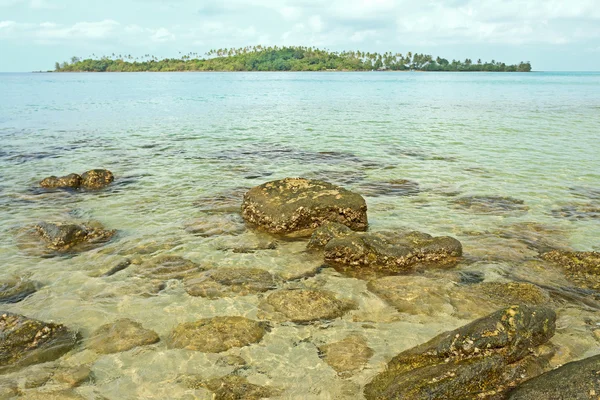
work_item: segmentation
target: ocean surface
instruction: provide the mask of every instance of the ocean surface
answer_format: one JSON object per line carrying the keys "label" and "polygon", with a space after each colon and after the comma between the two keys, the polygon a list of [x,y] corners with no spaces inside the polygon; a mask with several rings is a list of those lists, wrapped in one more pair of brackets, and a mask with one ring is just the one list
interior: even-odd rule
{"label": "ocean surface", "polygon": [[[45,321],[59,322],[82,333],[82,344],[55,363],[90,366],[95,379],[73,390],[85,398],[128,399],[212,399],[210,390],[188,388],[180,378],[191,374],[206,380],[235,373],[254,383],[280,389],[280,398],[361,399],[362,388],[395,354],[475,319],[449,311],[423,315],[401,313],[367,290],[367,280],[342,274],[305,255],[306,241],[285,241],[245,229],[238,214],[242,194],[251,186],[286,177],[319,178],[363,194],[367,202],[370,230],[416,230],[460,239],[466,254],[462,263],[435,276],[459,284],[459,271],[481,271],[487,281],[525,280],[557,287],[565,284],[562,276],[539,260],[540,250],[555,248],[600,252],[600,73],[62,73],[0,74],[0,278],[23,277],[41,283],[41,289],[21,302],[3,305],[2,309]],[[323,288],[359,303],[359,308],[339,319],[312,324],[276,323],[260,343],[218,354],[168,348],[164,342],[102,356],[86,348],[86,337],[99,326],[129,317],[166,338],[177,324],[220,315],[242,315],[256,320],[262,295],[237,296],[212,299],[188,296],[180,280],[170,280],[157,291],[147,290],[134,265],[109,277],[100,276],[127,257],[149,258],[161,254],[177,255],[211,267],[261,267],[281,277],[279,287]],[[19,243],[20,231],[39,222],[98,222],[119,232],[110,243],[84,253],[42,258]],[[600,352],[589,324],[600,324],[597,311],[579,302],[552,300],[558,314],[557,333],[552,342],[561,349],[554,360],[555,365]],[[363,335],[374,353],[364,368],[349,376],[339,376],[319,355],[318,347],[354,334]],[[38,182],[47,176],[80,173],[93,168],[109,168],[117,178],[111,186],[98,192],[44,192]],[[247,361],[243,369],[221,363],[223,355],[239,355]],[[238,253],[236,246],[255,246],[265,241],[275,241],[277,247]]]}

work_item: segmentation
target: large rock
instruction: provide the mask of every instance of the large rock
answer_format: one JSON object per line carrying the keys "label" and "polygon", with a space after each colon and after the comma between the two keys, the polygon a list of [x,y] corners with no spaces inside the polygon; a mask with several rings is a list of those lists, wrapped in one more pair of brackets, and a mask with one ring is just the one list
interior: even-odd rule
{"label": "large rock", "polygon": [[3,311],[0,315],[0,373],[6,373],[30,365],[55,360],[73,348],[77,342],[77,334],[60,324],[48,323]]}
{"label": "large rock", "polygon": [[493,397],[520,382],[543,372],[546,360],[537,359],[529,353],[538,346],[546,342],[554,335],[556,315],[552,310],[540,307],[514,306],[498,311],[455,330],[443,333],[423,344],[400,353],[389,362],[385,371],[376,376],[365,388],[364,393],[367,399],[469,399]]}
{"label": "large rock", "polygon": [[97,329],[90,337],[88,343],[89,348],[99,353],[106,354],[121,352],[129,350],[135,347],[157,343],[160,339],[156,332],[146,329],[138,322],[125,318],[117,320],[113,323],[106,324]]}
{"label": "large rock", "polygon": [[416,264],[427,264],[435,266],[442,266],[456,261],[462,254],[462,246],[459,241],[451,237],[433,237],[425,233],[418,232],[400,233],[383,233],[364,234],[358,233],[344,234],[329,241],[324,248],[325,261],[331,264],[346,267],[367,267],[392,273],[411,272]]}
{"label": "large rock", "polygon": [[187,293],[193,296],[199,296],[209,298],[214,298],[240,296],[261,293],[275,288],[275,284],[274,277],[267,271],[255,268],[219,268],[204,272],[199,276],[188,279],[184,282]]}
{"label": "large rock", "polygon": [[178,325],[173,331],[168,339],[168,343],[171,348],[180,348],[199,351],[207,353],[217,353],[222,352],[234,347],[243,347],[253,343],[259,342],[266,333],[266,324],[237,316],[221,316],[206,319],[202,319],[195,322],[185,323]]}
{"label": "large rock", "polygon": [[52,176],[48,177],[44,179],[40,182],[40,186],[44,188],[53,189],[59,188],[70,189],[78,189],[81,185],[81,176],[77,174],[73,173],[68,175],[60,177]]}
{"label": "large rock", "polygon": [[279,290],[270,294],[263,300],[259,306],[262,311],[258,316],[278,321],[290,321],[298,323],[307,323],[313,321],[334,319],[343,316],[347,311],[357,308],[357,304],[352,301],[338,299],[332,292],[317,290],[302,289],[298,290]]}
{"label": "large rock", "polygon": [[111,171],[104,169],[94,169],[86,172],[81,175],[81,185],[83,188],[93,190],[102,188],[108,185],[114,181],[114,176]]}
{"label": "large rock", "polygon": [[510,400],[595,400],[599,398],[600,394],[600,354],[586,359],[574,362],[568,363],[556,369],[536,377],[523,383],[509,393],[508,398]]}
{"label": "large rock", "polygon": [[596,290],[600,290],[600,252],[571,252],[554,250],[543,254],[542,257],[546,260],[556,263],[563,268],[567,277],[576,284],[583,287]]}
{"label": "large rock", "polygon": [[289,234],[293,233],[298,236],[307,236],[326,221],[338,222],[354,230],[365,231],[368,225],[367,216],[367,206],[363,197],[338,186],[322,181],[299,178],[288,178],[281,180],[269,182],[253,188],[244,195],[242,207],[242,215],[246,221],[263,230],[277,234]]}
{"label": "large rock", "polygon": [[88,247],[93,247],[96,245],[101,244],[111,239],[117,231],[113,230],[104,230],[101,226],[89,224],[69,224],[41,222],[34,227],[36,231],[46,244],[47,248],[55,251],[62,252],[74,250],[82,250]]}

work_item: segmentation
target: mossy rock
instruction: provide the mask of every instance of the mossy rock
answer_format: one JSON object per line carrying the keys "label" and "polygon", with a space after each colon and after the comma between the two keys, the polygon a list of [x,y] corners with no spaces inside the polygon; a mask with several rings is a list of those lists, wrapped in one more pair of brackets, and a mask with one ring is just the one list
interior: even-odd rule
{"label": "mossy rock", "polygon": [[107,186],[114,181],[114,176],[111,171],[104,169],[94,169],[86,172],[81,175],[81,186],[86,189],[91,190],[95,190],[103,188]]}
{"label": "mossy rock", "polygon": [[556,369],[536,377],[523,383],[513,390],[508,393],[508,400],[549,400],[553,399],[560,400],[588,400],[597,399],[600,394],[600,354],[583,360],[568,363]]}
{"label": "mossy rock", "polygon": [[568,279],[582,287],[596,290],[600,290],[600,252],[572,252],[555,250],[543,254],[541,257],[556,264],[563,268]]}
{"label": "mossy rock", "polygon": [[517,304],[524,304],[532,306],[548,304],[551,300],[549,295],[539,287],[531,283],[517,282],[486,282],[479,284],[470,286],[466,289],[488,301],[492,302],[498,306],[504,307]]}
{"label": "mossy rock", "polygon": [[486,398],[497,395],[513,385],[540,373],[546,360],[536,360],[529,352],[536,347],[545,343],[554,335],[556,315],[552,310],[541,307],[530,307],[522,305],[499,310],[485,317],[476,320],[458,329],[440,334],[429,341],[399,354],[389,362],[385,371],[376,376],[365,388],[364,393],[367,399],[425,399],[438,398],[457,399]]}
{"label": "mossy rock", "polygon": [[307,245],[307,250],[322,250],[332,239],[346,236],[354,232],[349,228],[342,224],[334,222],[326,222],[318,228],[313,232]]}
{"label": "mossy rock", "polygon": [[357,304],[353,301],[347,300],[340,300],[332,293],[327,291],[303,289],[295,290],[286,290],[276,291],[268,295],[259,305],[262,311],[258,316],[279,321],[290,321],[298,323],[306,323],[321,320],[329,320],[341,317],[348,311],[357,308]]}
{"label": "mossy rock", "polygon": [[19,302],[36,292],[40,286],[39,283],[23,279],[12,278],[14,279],[4,280],[0,281],[0,303],[14,303]]}
{"label": "mossy rock", "polygon": [[340,341],[323,345],[318,348],[324,361],[336,371],[340,376],[345,377],[362,370],[374,353],[372,349],[368,347],[366,339],[362,336],[358,335],[352,335]]}
{"label": "mossy rock", "polygon": [[167,342],[171,348],[179,348],[199,351],[207,353],[217,353],[222,352],[234,347],[243,347],[260,341],[266,333],[267,324],[238,316],[222,316],[205,319],[202,319],[195,322],[184,323],[177,326],[172,332]]}
{"label": "mossy rock", "polygon": [[70,350],[76,345],[78,339],[77,334],[61,324],[47,323],[15,314],[5,312],[0,315],[0,351],[0,374],[16,370],[29,365],[51,361],[57,359]]}
{"label": "mossy rock", "polygon": [[276,287],[274,276],[267,271],[256,268],[217,268],[203,273],[199,276],[186,279],[184,283],[186,292],[193,296],[199,296],[213,299],[222,297],[243,296],[265,292]]}
{"label": "mossy rock", "polygon": [[141,277],[163,280],[174,279],[181,279],[196,274],[204,270],[199,265],[189,260],[179,256],[173,255],[159,255],[144,262],[135,269]]}
{"label": "mossy rock", "polygon": [[102,326],[93,333],[88,340],[88,348],[102,354],[107,354],[121,352],[129,350],[135,347],[157,343],[160,339],[156,332],[146,329],[138,322],[125,318]]}
{"label": "mossy rock", "polygon": [[40,186],[44,188],[53,189],[78,189],[81,185],[82,179],[80,175],[73,173],[68,175],[60,177],[52,176],[48,177],[44,179],[40,182]]}
{"label": "mossy rock", "polygon": [[107,230],[98,224],[70,224],[42,222],[35,225],[35,231],[40,238],[44,241],[48,249],[59,252],[76,251],[86,250],[103,244],[111,239],[115,234],[116,230]]}
{"label": "mossy rock", "polygon": [[368,228],[367,211],[367,206],[363,197],[338,186],[322,181],[299,178],[288,178],[281,180],[268,182],[249,190],[244,196],[242,206],[242,215],[247,222],[258,228],[274,234],[293,234],[297,236],[308,236],[319,226],[328,221],[341,223],[354,230],[363,231]]}

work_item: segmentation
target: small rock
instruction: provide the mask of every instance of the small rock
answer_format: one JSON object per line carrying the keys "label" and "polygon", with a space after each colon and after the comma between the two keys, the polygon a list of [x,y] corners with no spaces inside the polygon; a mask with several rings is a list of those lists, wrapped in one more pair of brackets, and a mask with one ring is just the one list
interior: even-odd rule
{"label": "small rock", "polygon": [[368,347],[366,339],[362,336],[358,335],[352,335],[340,341],[321,346],[318,348],[327,364],[331,366],[336,372],[342,376],[348,376],[362,369],[366,365],[373,354],[373,350]]}
{"label": "small rock", "polygon": [[245,359],[237,355],[227,355],[221,357],[216,361],[216,365],[223,367],[239,367],[247,365],[247,363]]}
{"label": "small rock", "polygon": [[21,301],[37,291],[40,285],[39,283],[22,279],[16,279],[11,279],[0,281],[0,303],[16,303]]}
{"label": "small rock", "polygon": [[196,274],[203,270],[199,265],[189,260],[179,256],[171,255],[160,255],[143,262],[137,269],[140,276],[144,277],[164,280],[173,279],[182,279],[188,276]]}
{"label": "small rock", "polygon": [[110,171],[103,169],[95,169],[86,172],[81,175],[81,186],[89,190],[93,190],[100,189],[108,185],[114,181],[114,175]]}
{"label": "small rock", "polygon": [[72,224],[52,223],[42,222],[35,226],[36,232],[46,243],[47,248],[56,251],[63,252],[73,250],[83,250],[106,242],[114,236],[116,232],[115,230],[106,230],[101,227],[94,226],[87,224]]}
{"label": "small rock", "polygon": [[93,375],[90,368],[86,366],[79,366],[75,367],[58,369],[52,376],[52,380],[58,383],[66,384],[71,388],[77,387],[86,382],[91,380]]}
{"label": "small rock", "polygon": [[78,189],[81,185],[82,179],[80,175],[73,173],[68,175],[60,177],[52,176],[44,179],[40,182],[40,186],[44,188],[48,188],[52,189],[57,188],[61,188]]}
{"label": "small rock", "polygon": [[186,279],[184,283],[186,292],[191,295],[205,297],[213,299],[223,297],[242,296],[264,292],[275,288],[274,276],[265,270],[254,268],[219,268],[204,272],[199,276]]}
{"label": "small rock", "polygon": [[135,347],[157,343],[160,339],[156,332],[146,329],[138,322],[125,318],[117,320],[113,323],[106,324],[97,329],[91,336],[88,341],[88,348],[102,354],[107,354],[121,352],[129,350]]}

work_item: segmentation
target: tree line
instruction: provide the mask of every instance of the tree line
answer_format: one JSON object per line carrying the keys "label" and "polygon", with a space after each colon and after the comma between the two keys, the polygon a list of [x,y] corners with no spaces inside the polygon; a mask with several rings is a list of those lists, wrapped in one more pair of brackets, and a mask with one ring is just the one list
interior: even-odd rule
{"label": "tree line", "polygon": [[408,70],[423,71],[458,71],[515,72],[531,72],[530,61],[511,65],[493,60],[485,63],[480,59],[475,62],[468,58],[463,61],[447,59],[426,54],[408,52],[407,54],[387,52],[383,53],[355,51],[336,52],[312,47],[293,46],[283,47],[264,47],[259,45],[240,48],[213,49],[202,55],[192,52],[185,54],[179,53],[179,58],[159,58],[153,55],[147,54],[142,57],[118,54],[98,56],[94,54],[86,58],[72,57],[70,61],[55,64],[55,72],[141,72],[150,71],[154,72],[189,71],[373,71],[404,71]]}

